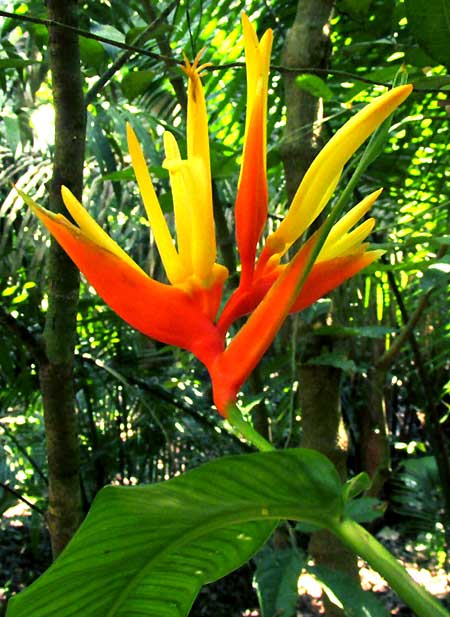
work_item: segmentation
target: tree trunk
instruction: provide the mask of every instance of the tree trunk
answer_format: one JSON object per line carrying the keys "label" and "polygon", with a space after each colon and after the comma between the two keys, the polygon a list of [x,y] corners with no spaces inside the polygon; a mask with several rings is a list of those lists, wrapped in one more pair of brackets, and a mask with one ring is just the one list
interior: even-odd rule
{"label": "tree trunk", "polygon": [[[295,81],[298,73],[285,73],[284,78],[285,99],[287,111],[287,123],[282,148],[283,166],[284,164],[288,199],[292,199],[301,180],[320,148],[321,121],[323,116],[323,101],[298,88]],[[287,35],[281,63],[288,68],[327,68],[331,50],[329,35],[329,23],[333,4],[332,0],[299,0],[295,20]]]}
{"label": "tree trunk", "polygon": [[[79,288],[79,271],[67,256],[53,240],[48,257],[48,306],[44,334],[44,341],[47,360],[40,366],[40,380],[43,400],[48,462],[49,488],[49,504],[48,521],[54,558],[58,555],[72,537],[82,520],[82,506],[79,471],[79,449],[73,378],[73,356],[76,334],[76,317]],[[80,66],[78,36],[71,31],[57,26],[49,26],[49,45],[55,113],[55,150],[53,164],[53,174],[50,190],[50,209],[55,212],[66,212],[61,196],[61,185],[67,185],[77,197],[81,199],[86,122]],[[74,26],[78,24],[78,8],[76,0],[47,0],[48,14],[50,20]]]}
{"label": "tree trunk", "polygon": [[389,478],[391,470],[391,465],[389,431],[386,412],[386,405],[384,393],[388,370],[384,367],[374,366],[368,371],[367,386],[367,409],[359,417],[360,436],[361,468],[368,473],[372,481],[371,487],[366,494],[375,497],[379,497],[386,482]]}
{"label": "tree trunk", "polygon": [[[299,374],[300,385],[299,398],[302,416],[302,446],[319,451],[328,457],[336,467],[342,480],[346,479],[347,471],[348,435],[342,418],[340,388],[341,375],[342,371],[336,367],[310,364],[303,364],[300,369]],[[333,535],[327,531],[320,531],[312,534],[309,546],[309,551],[318,564],[344,572],[356,580],[358,576],[357,560],[354,554],[348,549]],[[330,602],[326,601],[327,616],[341,616],[343,612]],[[315,344],[313,348],[309,348],[307,358],[311,353],[311,358],[320,354],[320,350]],[[317,343],[317,337],[313,337],[312,344]]]}
{"label": "tree trunk", "polygon": [[[340,371],[332,367],[304,364],[300,370],[300,387],[299,394],[302,413],[302,446],[313,448],[327,455],[338,468],[342,477],[346,477],[346,461],[348,442],[340,408]],[[299,89],[295,82],[297,73],[285,73],[285,95],[287,111],[287,125],[282,151],[288,197],[292,199],[303,176],[320,148],[320,132],[323,109],[321,100]],[[329,0],[299,0],[295,21],[287,36],[283,57],[283,67],[327,68],[332,46],[328,35],[333,2]],[[309,549],[318,563],[357,576],[356,557],[328,532],[319,532],[312,535]],[[311,334],[308,343],[308,358],[318,355],[322,342]],[[339,615],[343,613],[326,601],[327,615]]]}

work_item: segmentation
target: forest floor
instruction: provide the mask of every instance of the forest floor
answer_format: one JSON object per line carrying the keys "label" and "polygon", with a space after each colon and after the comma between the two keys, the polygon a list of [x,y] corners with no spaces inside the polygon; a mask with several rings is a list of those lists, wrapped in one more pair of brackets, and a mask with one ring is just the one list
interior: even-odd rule
{"label": "forest floor", "polygon": [[[5,512],[0,523],[0,617],[4,615],[8,597],[28,585],[48,567],[51,558],[48,535],[40,526],[41,521],[32,516],[28,509],[22,505],[18,505]],[[190,617],[244,617],[260,617],[256,595],[252,585],[252,566],[246,565],[236,572],[222,580],[203,588],[193,606]],[[396,530],[385,528],[380,539],[402,562],[412,577],[450,608],[450,580],[445,571],[430,561],[427,554],[419,552],[411,545],[405,544]],[[414,617],[412,611],[403,604],[381,577],[361,560],[359,564],[362,589],[373,591],[392,616],[400,617]],[[323,593],[321,586],[313,577],[307,574],[302,574],[298,583],[299,595],[297,609],[297,617],[316,617],[324,614]]]}

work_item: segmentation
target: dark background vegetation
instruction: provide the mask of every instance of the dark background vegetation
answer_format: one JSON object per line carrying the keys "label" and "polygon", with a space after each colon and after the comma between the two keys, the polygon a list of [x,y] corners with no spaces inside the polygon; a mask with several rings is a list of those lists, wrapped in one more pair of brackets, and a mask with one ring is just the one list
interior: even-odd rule
{"label": "dark background vegetation", "polygon": [[[305,165],[345,120],[402,75],[415,85],[415,91],[396,113],[383,151],[363,176],[353,203],[382,185],[385,189],[373,210],[378,223],[372,240],[387,250],[384,258],[323,300],[289,320],[245,388],[242,403],[256,424],[279,447],[314,446],[332,457],[344,477],[366,469],[375,479],[371,497],[381,500],[383,513],[371,523],[374,531],[393,530],[398,554],[412,556],[418,549],[425,568],[445,568],[449,541],[444,529],[450,520],[450,484],[448,452],[450,398],[449,363],[449,153],[450,75],[449,26],[441,16],[449,3],[432,0],[347,0],[306,2],[181,1],[159,19],[168,3],[134,0],[88,1],[76,3],[2,2],[0,9],[24,16],[0,18],[0,53],[0,453],[0,597],[2,601],[34,580],[52,561],[45,512],[57,494],[67,506],[50,525],[55,555],[76,527],[100,488],[108,483],[133,484],[162,481],[219,455],[248,451],[247,446],[227,431],[213,406],[206,370],[186,352],[160,345],[131,330],[105,306],[83,279],[76,305],[77,281],[67,264],[48,262],[48,237],[11,186],[11,182],[46,206],[59,157],[53,136],[55,91],[58,57],[52,57],[46,18],[72,23],[86,34],[69,34],[81,56],[81,88],[86,98],[86,150],[75,154],[66,140],[63,175],[75,173],[70,167],[84,161],[83,203],[114,239],[157,278],[163,275],[133,177],[125,141],[125,122],[132,122],[151,164],[160,199],[170,218],[171,202],[167,175],[162,166],[162,131],[169,127],[183,143],[185,81],[177,65],[184,51],[190,59],[205,46],[205,60],[213,64],[204,78],[210,121],[212,164],[220,258],[234,273],[235,259],[232,209],[238,175],[245,116],[245,80],[239,15],[244,9],[258,25],[259,35],[272,26],[275,34],[269,101],[268,162],[271,226],[282,216],[288,206],[289,183],[299,181],[289,166],[289,143],[303,145]],[[192,614],[240,615],[258,605],[250,588],[253,564],[227,582],[201,593]],[[57,417],[63,406],[76,439],[59,449],[55,474],[46,450],[53,421],[49,382],[58,390]],[[275,537],[275,547],[289,557],[296,578],[301,567],[292,557],[292,547],[306,550],[309,541],[302,531],[288,530]],[[299,61],[288,54],[287,37],[299,13],[307,36],[289,41],[299,49]],[[58,308],[54,289],[61,284],[65,294],[72,276],[75,304]],[[308,546],[318,562],[329,566],[321,543],[313,539]],[[68,464],[74,485],[64,487],[57,470]],[[285,89],[287,64],[295,69],[294,94]],[[301,108],[298,116],[286,130],[293,96]],[[57,332],[48,313],[67,310]],[[77,70],[78,60],[72,54],[59,71]],[[347,557],[340,556],[334,566],[349,570]],[[72,355],[70,328],[76,328],[76,344]],[[294,610],[295,600],[286,600],[285,615]],[[64,535],[57,538],[59,522],[64,519]],[[104,39],[133,47],[123,49]]]}

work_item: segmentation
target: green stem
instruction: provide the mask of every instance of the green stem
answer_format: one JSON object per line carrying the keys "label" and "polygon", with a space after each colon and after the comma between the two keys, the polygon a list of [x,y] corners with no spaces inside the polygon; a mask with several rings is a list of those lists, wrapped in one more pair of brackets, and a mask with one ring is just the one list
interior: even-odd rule
{"label": "green stem", "polygon": [[350,519],[345,519],[335,523],[331,529],[342,541],[370,564],[389,584],[415,613],[419,617],[449,617],[449,613],[445,610],[441,604],[422,587],[413,581],[404,568],[390,552],[386,549],[369,533],[362,527]]}
{"label": "green stem", "polygon": [[229,423],[241,433],[246,440],[262,452],[275,451],[275,447],[253,428],[251,424],[245,421],[240,410],[239,409],[236,404],[231,403],[226,410],[226,416]]}

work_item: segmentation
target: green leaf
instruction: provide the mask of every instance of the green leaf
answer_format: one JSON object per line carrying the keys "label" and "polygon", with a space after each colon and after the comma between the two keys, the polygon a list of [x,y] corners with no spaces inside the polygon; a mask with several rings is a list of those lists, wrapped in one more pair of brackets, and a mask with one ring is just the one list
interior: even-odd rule
{"label": "green leaf", "polygon": [[253,581],[256,589],[261,610],[262,617],[272,617],[279,614],[285,617],[291,617],[296,614],[296,605],[298,597],[297,584],[300,573],[306,562],[305,555],[295,547],[277,550],[267,546],[255,558],[257,565]]}
{"label": "green leaf", "polygon": [[405,63],[421,68],[433,66],[434,62],[427,53],[417,45],[409,46],[405,51]]}
{"label": "green leaf", "polygon": [[344,498],[350,500],[356,497],[369,488],[371,484],[370,478],[366,472],[361,472],[346,482],[344,489]]}
{"label": "green leaf", "polygon": [[315,525],[311,523],[300,522],[295,525],[295,530],[305,534],[310,534],[320,530],[323,529],[323,526]]}
{"label": "green leaf", "polygon": [[104,66],[108,57],[103,45],[99,42],[95,40],[82,37],[79,38],[80,51],[81,62],[87,67],[93,69],[97,72],[100,72]]}
{"label": "green leaf", "polygon": [[345,510],[346,516],[359,523],[365,523],[373,521],[383,515],[386,509],[386,504],[378,499],[371,497],[362,497],[362,498],[349,501],[346,505]]}
{"label": "green leaf", "polygon": [[104,48],[107,53],[112,57],[114,57],[121,52],[120,48],[114,45],[114,42],[124,43],[125,37],[123,33],[113,26],[109,24],[101,24],[92,20],[91,23],[91,32],[97,35],[105,38],[110,40],[112,44],[102,42],[100,43]]}
{"label": "green leaf", "polygon": [[211,159],[211,171],[214,179],[224,179],[234,175],[238,172],[238,165],[237,165],[235,152],[229,148],[218,142],[215,141],[211,143],[210,153]]}
{"label": "green leaf", "polygon": [[347,371],[353,372],[357,371],[357,367],[353,360],[347,359],[344,355],[333,352],[328,353],[324,353],[318,356],[312,358],[305,364],[312,365],[320,365],[331,366]]}
{"label": "green leaf", "polygon": [[433,236],[433,241],[437,243],[440,246],[450,246],[450,235],[443,235],[445,236],[436,237],[438,236]]}
{"label": "green leaf", "polygon": [[308,92],[313,96],[318,98],[322,98],[326,101],[330,101],[333,97],[333,93],[330,88],[326,85],[325,81],[316,75],[312,74],[302,74],[296,77],[296,85],[301,89]]}
{"label": "green leaf", "polygon": [[147,27],[133,27],[126,33],[125,42],[130,45],[134,43],[138,37],[141,45],[147,40],[157,38],[170,33],[173,29],[171,25],[162,23],[155,27],[148,31],[142,39],[140,38],[143,34]]}
{"label": "green leaf", "polygon": [[18,58],[0,58],[0,70],[12,68],[23,68],[30,65],[39,63],[37,61],[29,60]]}
{"label": "green leaf", "polygon": [[308,567],[308,571],[316,577],[322,585],[330,600],[341,606],[348,617],[388,617],[389,613],[386,610],[378,601],[374,595],[368,592],[363,591],[355,581],[345,573],[336,571],[322,566],[315,566],[313,567]]}
{"label": "green leaf", "polygon": [[260,549],[280,518],[299,519],[324,525],[332,525],[343,514],[342,487],[336,470],[327,458],[313,450],[297,449],[220,458],[167,482],[148,486],[127,487],[109,486],[100,491],[86,519],[71,542],[54,564],[32,585],[9,601],[7,617],[71,617],[76,614],[85,617],[164,616],[179,617],[187,614],[201,586],[223,576],[241,565]]}
{"label": "green leaf", "polygon": [[409,27],[416,41],[430,57],[440,64],[450,68],[450,5],[448,0],[405,0],[406,15],[408,20]]}
{"label": "green leaf", "polygon": [[15,152],[20,142],[21,135],[20,130],[20,124],[19,120],[17,116],[13,116],[3,115],[2,119],[6,134],[7,143],[12,152]]}
{"label": "green leaf", "polygon": [[173,198],[171,193],[169,192],[164,192],[166,193],[162,193],[158,196],[158,200],[162,210],[165,214],[169,214],[173,212]]}
{"label": "green leaf", "polygon": [[421,280],[421,287],[426,291],[434,287],[441,290],[445,289],[450,280],[450,257],[444,257],[438,262],[432,263],[425,272]]}
{"label": "green leaf", "polygon": [[102,176],[102,180],[119,181],[126,181],[135,180],[135,175],[132,167],[128,167],[123,169],[106,174]]}
{"label": "green leaf", "polygon": [[432,75],[427,77],[425,76],[418,77],[411,80],[415,87],[419,88],[430,89],[437,89],[448,90],[450,87],[450,75]]}
{"label": "green leaf", "polygon": [[124,76],[121,82],[121,87],[124,94],[130,101],[145,92],[154,81],[154,72],[150,70],[141,70],[139,71],[133,71]]}
{"label": "green leaf", "polygon": [[322,336],[332,336],[338,338],[357,337],[376,338],[381,338],[395,331],[393,327],[377,326],[322,326],[314,330],[314,334]]}
{"label": "green leaf", "polygon": [[[125,40],[126,44],[131,45],[135,41],[137,37],[141,36],[145,30],[145,26],[140,26],[142,27],[133,27],[128,30],[125,36]],[[141,43],[145,42],[146,41],[142,40]]]}

